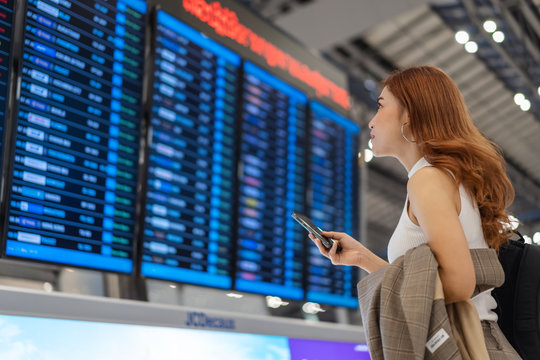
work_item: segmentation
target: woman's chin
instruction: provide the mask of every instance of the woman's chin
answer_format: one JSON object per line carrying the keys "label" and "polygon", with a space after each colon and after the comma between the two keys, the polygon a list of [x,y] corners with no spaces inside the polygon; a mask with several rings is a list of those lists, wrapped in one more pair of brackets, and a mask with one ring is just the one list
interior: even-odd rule
{"label": "woman's chin", "polygon": [[373,157],[387,157],[392,155],[387,153],[386,153],[382,151],[374,149],[372,149]]}

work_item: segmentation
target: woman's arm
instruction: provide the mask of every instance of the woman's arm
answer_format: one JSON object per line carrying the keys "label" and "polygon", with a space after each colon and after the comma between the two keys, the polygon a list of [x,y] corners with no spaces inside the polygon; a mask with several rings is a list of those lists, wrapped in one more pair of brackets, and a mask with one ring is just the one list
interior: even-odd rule
{"label": "woman's arm", "polygon": [[388,263],[373,253],[359,242],[345,233],[339,232],[323,231],[323,234],[328,237],[338,241],[342,249],[338,254],[337,249],[337,242],[335,242],[330,250],[328,250],[321,244],[320,240],[309,234],[310,239],[315,243],[322,255],[330,259],[334,265],[348,265],[357,266],[368,272],[372,272],[389,264]]}
{"label": "woman's arm", "polygon": [[474,268],[467,241],[459,219],[459,214],[461,206],[458,187],[452,177],[443,170],[432,167],[425,167],[416,172],[409,180],[407,187],[409,196],[411,220],[421,226],[428,239],[428,244],[432,250],[439,264],[439,272],[443,287],[446,302],[450,303],[468,299],[472,296],[476,283]]}

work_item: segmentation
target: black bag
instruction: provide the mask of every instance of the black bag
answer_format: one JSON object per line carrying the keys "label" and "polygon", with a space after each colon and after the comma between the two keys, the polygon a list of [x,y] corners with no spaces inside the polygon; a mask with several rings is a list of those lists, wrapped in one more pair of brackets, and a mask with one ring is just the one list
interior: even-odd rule
{"label": "black bag", "polygon": [[520,240],[511,240],[500,247],[499,258],[505,273],[505,281],[503,285],[492,292],[498,304],[496,311],[498,315],[498,324],[506,337],[514,348],[524,360],[540,359],[540,246],[525,243],[524,239],[520,233],[515,231],[519,236]]}

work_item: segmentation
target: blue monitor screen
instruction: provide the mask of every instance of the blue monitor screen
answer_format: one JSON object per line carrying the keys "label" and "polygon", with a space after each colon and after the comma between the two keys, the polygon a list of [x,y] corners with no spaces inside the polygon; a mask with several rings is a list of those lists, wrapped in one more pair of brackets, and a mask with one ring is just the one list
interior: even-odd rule
{"label": "blue monitor screen", "polygon": [[306,114],[307,96],[301,92],[251,63],[244,63],[244,76],[242,100],[242,128],[239,173],[239,183],[237,271],[234,286],[239,290],[296,299],[302,299],[304,294],[302,286],[303,272],[303,246],[306,235],[290,216],[292,211],[304,212],[305,184],[305,152]]}
{"label": "blue monitor screen", "polygon": [[13,169],[11,173],[7,231],[6,254],[12,256],[119,272],[130,273],[133,267],[133,244],[137,187],[141,110],[141,103],[146,3],[141,0],[82,1],[72,0],[60,1],[34,0],[27,4],[21,69],[20,94],[12,155]]}
{"label": "blue monitor screen", "polygon": [[[344,232],[357,237],[357,202],[358,193],[357,168],[358,138],[360,130],[358,125],[317,102],[313,101],[310,104],[310,116],[311,122],[310,133],[308,183],[308,195],[309,215],[317,226],[325,230]],[[332,305],[350,307],[357,307],[356,285],[358,280],[358,271],[357,267],[335,266],[325,257],[321,256],[314,244],[310,244],[308,259],[307,299],[314,302]]]}
{"label": "blue monitor screen", "polygon": [[352,360],[370,360],[367,344],[361,343],[308,339],[298,339],[282,336],[226,332],[130,324],[20,316],[0,315],[0,329],[3,345],[0,349],[0,359],[101,359],[105,360],[128,359],[166,360],[183,359],[211,360],[215,359],[230,360],[310,360],[329,359]]}
{"label": "blue monitor screen", "polygon": [[[3,153],[4,130],[7,113],[7,105],[9,94],[9,84],[11,57],[11,52],[13,28],[13,18],[14,0],[4,0],[0,2],[0,154]],[[0,156],[0,169],[2,166],[2,156]]]}
{"label": "blue monitor screen", "polygon": [[234,196],[236,183],[235,161],[237,84],[240,67],[240,57],[234,53],[162,11],[157,14],[156,48],[147,181],[146,206],[144,225],[143,258],[141,273],[146,276],[229,289],[232,283],[233,231]]}

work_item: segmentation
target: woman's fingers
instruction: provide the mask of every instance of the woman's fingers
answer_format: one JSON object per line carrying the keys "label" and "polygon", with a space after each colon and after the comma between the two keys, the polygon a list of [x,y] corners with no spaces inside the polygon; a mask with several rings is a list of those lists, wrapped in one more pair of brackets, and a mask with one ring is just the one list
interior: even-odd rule
{"label": "woman's fingers", "polygon": [[329,238],[338,240],[342,238],[344,238],[342,237],[347,234],[338,232],[330,231],[322,231],[323,235],[324,235]]}
{"label": "woman's fingers", "polygon": [[314,237],[310,232],[309,237],[315,244],[323,256],[328,257],[328,251],[325,249],[320,240],[315,237]]}
{"label": "woman's fingers", "polygon": [[335,260],[334,259],[337,255],[337,250],[338,244],[337,242],[333,242],[331,249],[328,252],[328,256],[332,261],[333,264],[335,264]]}

